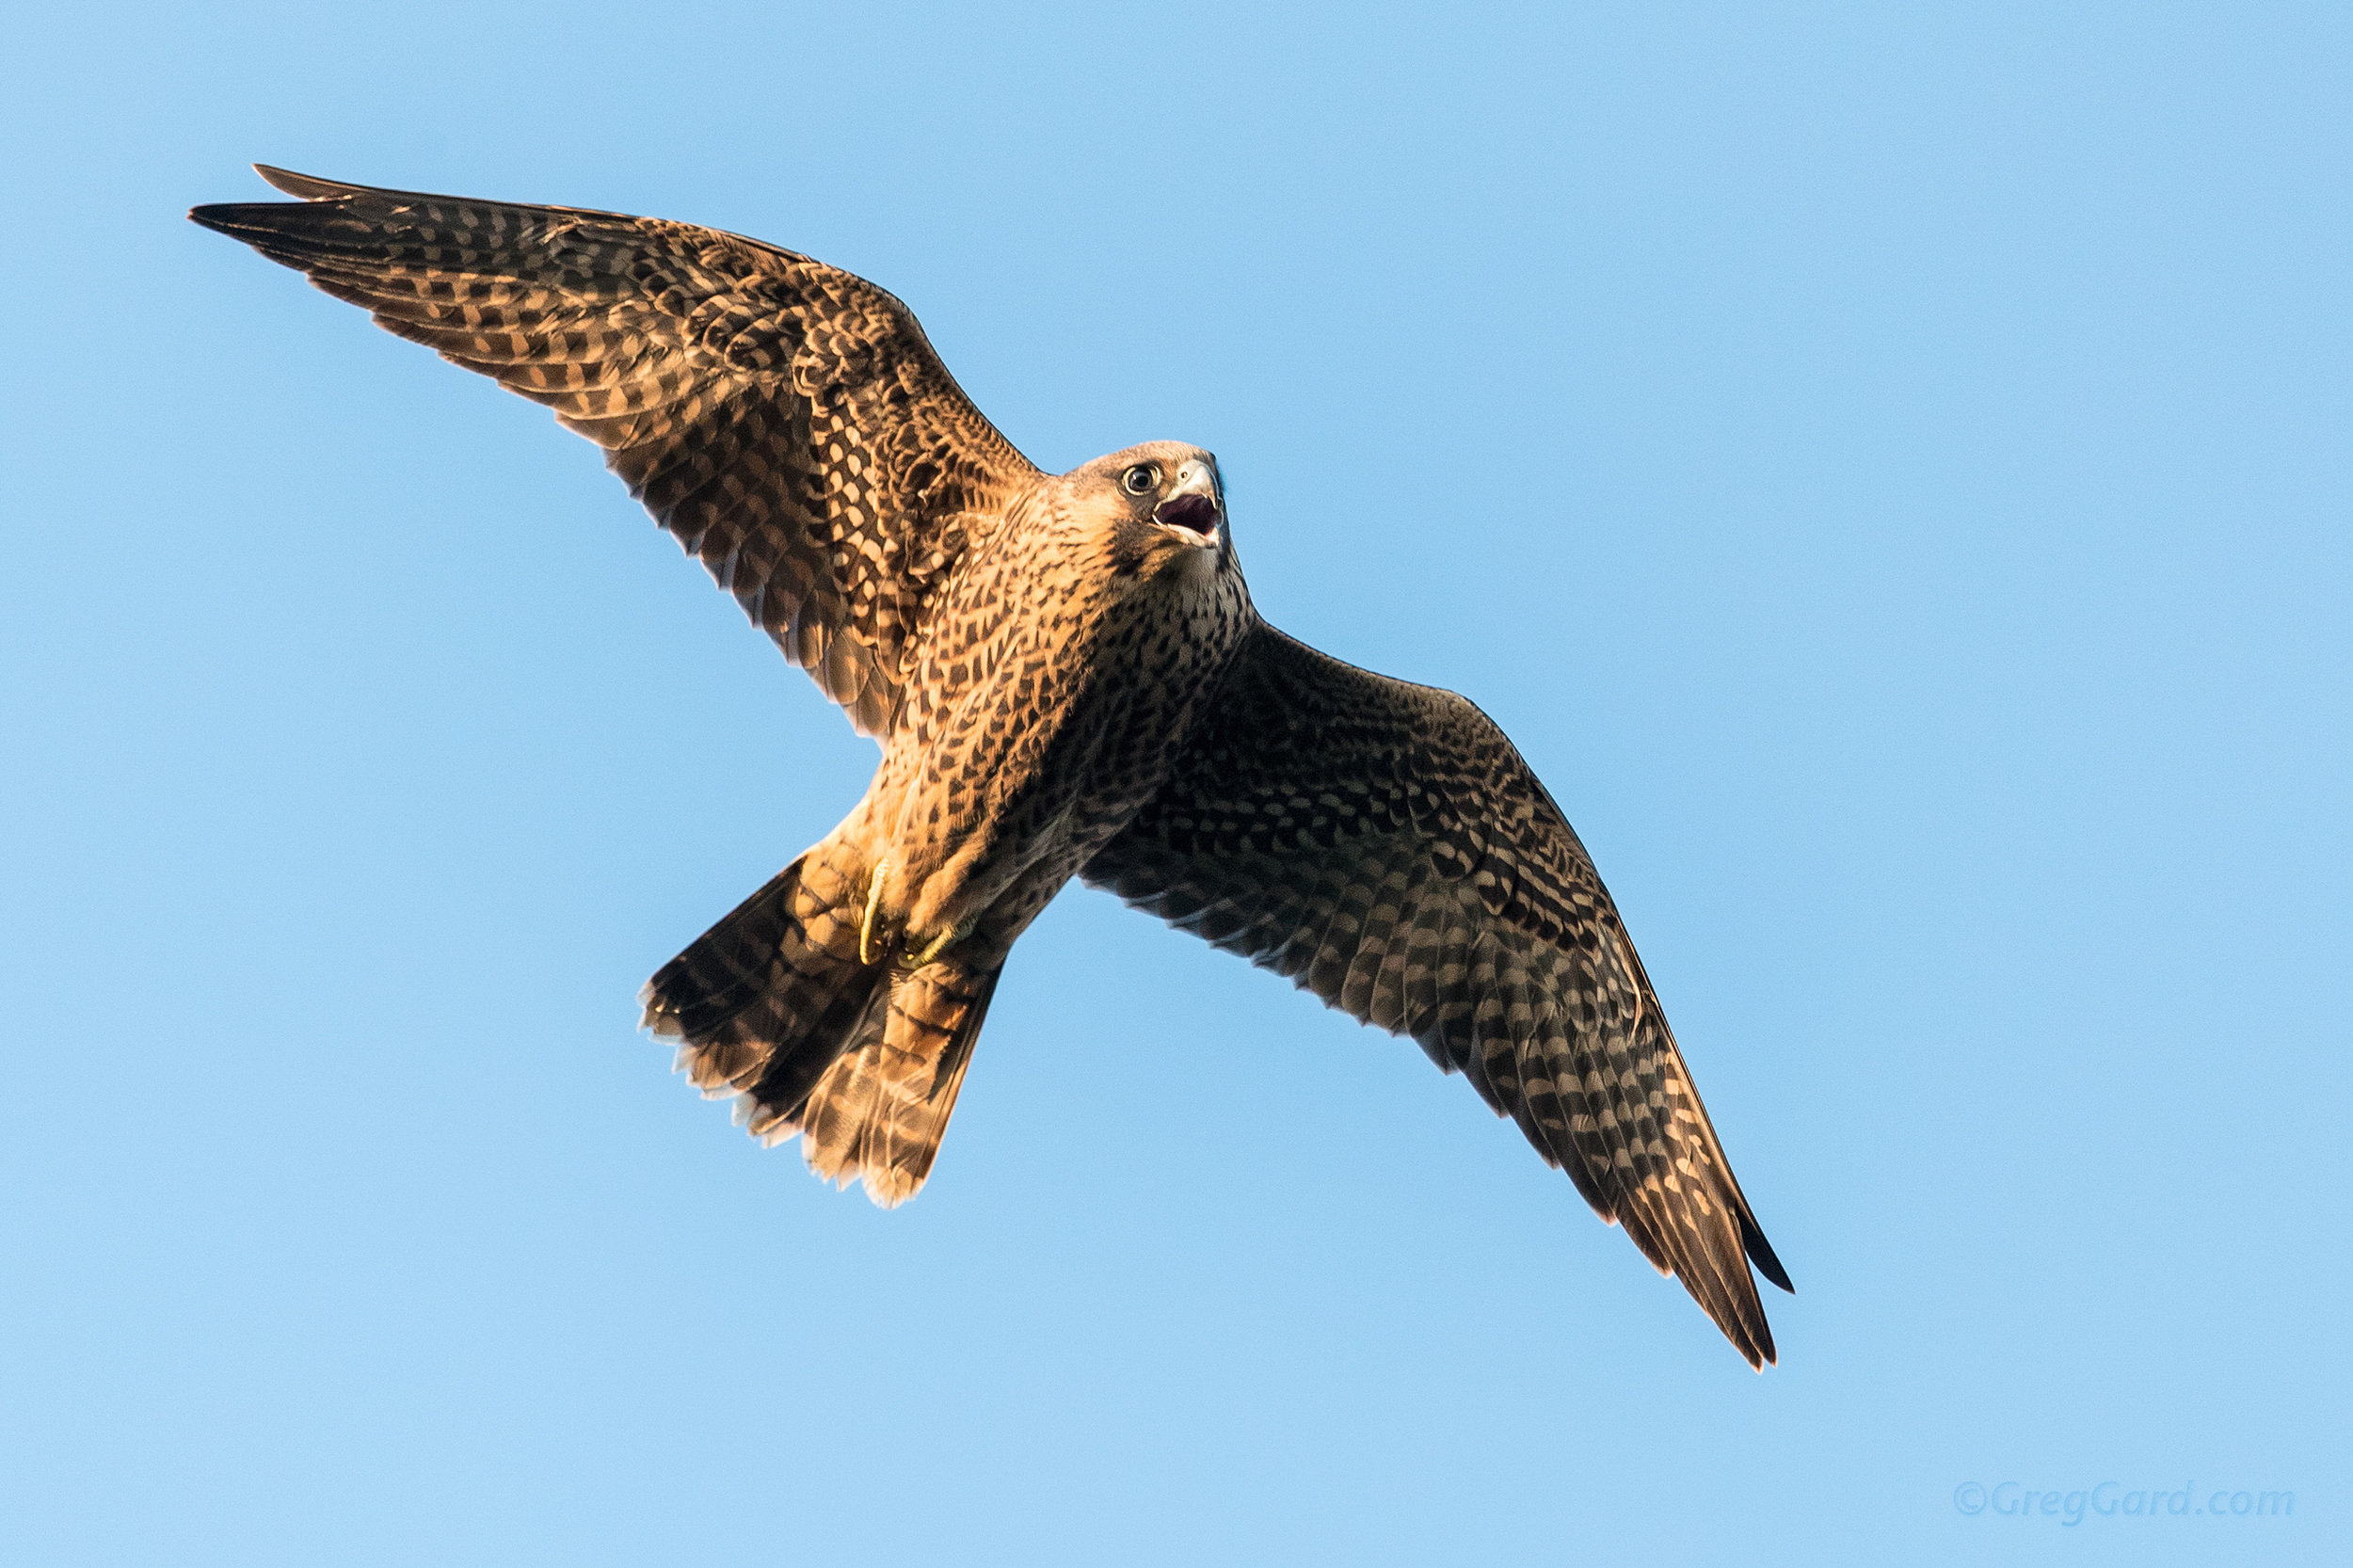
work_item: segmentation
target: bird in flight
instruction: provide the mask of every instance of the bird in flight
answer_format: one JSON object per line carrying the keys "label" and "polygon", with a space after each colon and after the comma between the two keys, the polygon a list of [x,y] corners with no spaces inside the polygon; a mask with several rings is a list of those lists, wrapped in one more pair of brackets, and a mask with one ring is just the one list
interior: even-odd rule
{"label": "bird in flight", "polygon": [[1149,441],[1052,475],[1036,469],[968,402],[901,301],[856,276],[758,241],[675,221],[370,188],[256,166],[292,201],[200,206],[189,215],[370,312],[379,325],[540,404],[598,446],[638,501],[884,753],[871,786],[846,819],[653,976],[642,993],[647,1027],[677,1044],[680,1067],[763,1142],[798,1136],[813,1171],[892,1207],[925,1183],[1011,946],[1073,875],[1282,976],[1363,1021],[1413,1038],[1444,1071],[1458,1072],[1661,1272],[1674,1274],[1753,1368],[1776,1355],[1750,1268],[1791,1288],[1736,1180],[1640,960],[1584,846],[1505,735],[1464,696],[1369,673],[1292,640],[1258,617],[1240,569],[1217,460],[1198,446]]}

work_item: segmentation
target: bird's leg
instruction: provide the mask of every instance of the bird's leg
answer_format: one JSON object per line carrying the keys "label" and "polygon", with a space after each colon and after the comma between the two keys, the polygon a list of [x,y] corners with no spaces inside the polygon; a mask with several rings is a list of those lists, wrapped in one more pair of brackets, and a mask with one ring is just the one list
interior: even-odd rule
{"label": "bird's leg", "polygon": [[908,970],[920,968],[938,957],[943,951],[956,941],[970,934],[978,924],[979,917],[976,915],[940,932],[919,951],[907,956],[904,961]]}
{"label": "bird's leg", "polygon": [[872,872],[868,897],[859,931],[858,954],[860,964],[871,965],[878,961],[879,952],[874,940],[875,929],[882,892],[889,861],[885,857],[877,862]]}
{"label": "bird's leg", "polygon": [[[890,864],[888,857],[883,858],[873,870],[859,931],[858,957],[861,964],[872,965],[880,962],[888,953],[893,940],[877,928],[883,923],[881,898]],[[912,953],[902,952],[902,960],[908,970],[921,968],[937,958],[949,946],[969,935],[980,923],[977,914],[941,931]],[[899,939],[904,944],[906,934],[902,931]]]}

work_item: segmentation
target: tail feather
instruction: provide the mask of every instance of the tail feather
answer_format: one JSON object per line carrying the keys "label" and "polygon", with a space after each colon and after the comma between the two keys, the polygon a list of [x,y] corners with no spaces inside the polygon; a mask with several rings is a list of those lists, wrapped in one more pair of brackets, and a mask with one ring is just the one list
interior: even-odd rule
{"label": "tail feather", "polygon": [[[678,1065],[711,1098],[759,1090],[769,1077],[805,1072],[811,1084],[843,1046],[844,1002],[854,1015],[880,977],[856,963],[856,884],[819,850],[794,861],[654,975],[641,993],[645,1026],[659,1038],[679,1041]],[[765,1101],[785,1086],[781,1083],[756,1096]],[[824,1055],[811,1068],[801,1060],[814,1052]]]}
{"label": "tail feather", "polygon": [[919,1192],[930,1173],[1000,971],[971,972],[947,962],[894,977],[876,1035],[838,1058],[813,1091],[801,1122],[805,1154],[813,1172],[844,1186],[859,1176],[874,1203],[892,1208]]}
{"label": "tail feather", "polygon": [[801,1134],[805,1158],[817,1175],[843,1185],[860,1177],[873,1201],[889,1208],[913,1195],[928,1177],[1000,971],[972,972],[945,961],[911,973],[858,960],[865,872],[833,862],[821,845],[787,868],[658,972],[641,992],[645,1024],[657,1037],[679,1041],[678,1066],[711,1098],[737,1097],[736,1120],[767,1144]]}

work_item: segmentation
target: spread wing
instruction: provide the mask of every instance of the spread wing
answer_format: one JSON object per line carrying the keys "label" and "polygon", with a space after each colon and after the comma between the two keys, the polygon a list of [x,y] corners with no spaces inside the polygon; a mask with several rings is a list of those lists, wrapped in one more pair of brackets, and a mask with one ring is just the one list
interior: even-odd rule
{"label": "spread wing", "polygon": [[632,492],[865,733],[884,731],[896,704],[906,646],[962,550],[988,532],[1037,472],[966,399],[904,304],[857,277],[756,241],[689,225],[579,209],[515,205],[346,185],[262,167],[264,177],[302,201],[200,206],[191,217],[306,274],[323,291],[370,311],[377,323],[555,410],[559,422],[597,442]]}
{"label": "spread wing", "polygon": [[1362,1020],[1414,1038],[1445,1071],[1459,1071],[1660,1269],[1675,1274],[1753,1366],[1775,1356],[1748,1261],[1785,1290],[1789,1283],[1743,1197],[1616,910],[1572,828],[1501,731],[1465,698],[1360,671],[1259,625],[1157,798],[1083,870],[1084,880],[1292,980]]}

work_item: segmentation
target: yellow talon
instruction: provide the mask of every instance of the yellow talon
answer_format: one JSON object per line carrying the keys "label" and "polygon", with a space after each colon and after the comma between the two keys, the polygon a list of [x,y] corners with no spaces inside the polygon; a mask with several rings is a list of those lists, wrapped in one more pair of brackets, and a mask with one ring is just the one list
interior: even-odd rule
{"label": "yellow talon", "polygon": [[881,896],[888,863],[886,858],[876,864],[872,875],[869,894],[859,932],[858,955],[861,964],[872,965],[877,961],[872,941]]}
{"label": "yellow talon", "polygon": [[919,952],[906,959],[906,967],[910,969],[919,968],[931,962],[947,947],[964,932],[952,927],[941,932]]}

